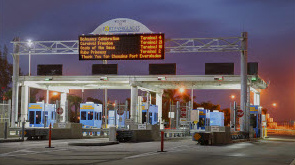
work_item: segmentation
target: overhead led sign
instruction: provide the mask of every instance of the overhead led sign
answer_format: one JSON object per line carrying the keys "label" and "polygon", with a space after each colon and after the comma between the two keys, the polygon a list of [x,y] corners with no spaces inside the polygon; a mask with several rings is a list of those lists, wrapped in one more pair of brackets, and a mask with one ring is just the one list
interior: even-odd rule
{"label": "overhead led sign", "polygon": [[164,59],[164,34],[129,34],[127,35],[83,35],[79,37],[79,60],[147,60]]}

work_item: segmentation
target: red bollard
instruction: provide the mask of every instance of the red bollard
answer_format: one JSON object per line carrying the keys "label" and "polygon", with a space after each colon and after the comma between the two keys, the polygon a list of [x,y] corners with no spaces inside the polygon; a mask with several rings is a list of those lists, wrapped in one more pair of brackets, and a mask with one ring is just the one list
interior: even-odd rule
{"label": "red bollard", "polygon": [[49,131],[49,146],[47,147],[44,148],[53,148],[55,147],[51,147],[51,124],[50,122]]}
{"label": "red bollard", "polygon": [[165,132],[161,131],[161,151],[157,151],[160,152],[165,152],[164,149],[164,133]]}

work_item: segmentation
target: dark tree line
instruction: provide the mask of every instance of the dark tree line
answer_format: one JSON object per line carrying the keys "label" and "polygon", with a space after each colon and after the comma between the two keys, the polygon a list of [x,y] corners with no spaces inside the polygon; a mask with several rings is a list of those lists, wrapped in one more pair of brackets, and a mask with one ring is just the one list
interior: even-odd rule
{"label": "dark tree line", "polygon": [[[1,100],[5,100],[11,99],[11,93],[10,89],[11,89],[10,85],[12,81],[13,67],[13,65],[12,64],[8,62],[8,49],[6,45],[4,45],[3,50],[1,46],[0,47],[0,89],[0,96]],[[3,98],[4,96],[4,99]]]}

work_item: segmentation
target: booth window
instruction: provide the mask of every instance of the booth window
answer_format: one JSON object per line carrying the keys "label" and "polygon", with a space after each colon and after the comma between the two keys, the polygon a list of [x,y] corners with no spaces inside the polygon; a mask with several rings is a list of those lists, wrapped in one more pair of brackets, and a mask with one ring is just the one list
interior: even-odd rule
{"label": "booth window", "polygon": [[145,123],[146,121],[146,112],[142,112],[142,123]]}
{"label": "booth window", "polygon": [[101,112],[98,112],[98,120],[102,120],[101,116]]}
{"label": "booth window", "polygon": [[154,116],[154,121],[157,122],[158,120],[158,113],[155,113]]}
{"label": "booth window", "polygon": [[199,127],[205,127],[205,118],[200,118],[199,125]]}
{"label": "booth window", "polygon": [[52,111],[52,115],[51,116],[52,120],[55,120],[55,113],[56,112]]}
{"label": "booth window", "polygon": [[29,116],[29,120],[30,124],[34,124],[34,111],[30,111]]}
{"label": "booth window", "polygon": [[81,113],[81,120],[86,120],[86,113],[87,112],[83,111]]}
{"label": "booth window", "polygon": [[152,114],[153,113],[149,112],[149,123],[152,124],[153,123],[152,120]]}
{"label": "booth window", "polygon": [[93,112],[88,112],[88,120],[93,120]]}
{"label": "booth window", "polygon": [[41,111],[36,111],[36,124],[41,124]]}
{"label": "booth window", "polygon": [[250,114],[250,124],[253,128],[257,128],[257,125],[256,114]]}

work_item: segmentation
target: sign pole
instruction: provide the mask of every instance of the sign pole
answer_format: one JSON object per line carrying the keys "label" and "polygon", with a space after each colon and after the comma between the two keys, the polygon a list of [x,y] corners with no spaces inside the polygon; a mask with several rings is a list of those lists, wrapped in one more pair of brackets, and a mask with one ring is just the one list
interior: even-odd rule
{"label": "sign pole", "polygon": [[[107,128],[108,120],[107,116],[108,116],[107,106],[108,102],[107,97],[107,90],[105,87],[104,92],[104,109],[105,123],[105,128]],[[107,64],[107,60],[103,60],[103,64]]]}
{"label": "sign pole", "polygon": [[170,101],[170,111],[169,124],[170,130],[171,128],[171,107],[172,109],[171,104],[171,98]]}

